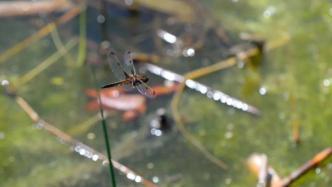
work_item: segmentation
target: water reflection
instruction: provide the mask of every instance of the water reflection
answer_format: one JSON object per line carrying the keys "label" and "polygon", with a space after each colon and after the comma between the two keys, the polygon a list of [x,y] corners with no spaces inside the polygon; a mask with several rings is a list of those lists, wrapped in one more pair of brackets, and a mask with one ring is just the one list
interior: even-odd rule
{"label": "water reflection", "polygon": [[73,146],[73,150],[78,153],[82,156],[83,156],[94,161],[98,161],[99,159],[99,155],[97,154],[92,150],[88,147],[83,144],[79,143],[77,143],[77,144]]}
{"label": "water reflection", "polygon": [[157,32],[157,35],[162,39],[167,42],[171,44],[175,44],[177,41],[177,37],[174,35],[164,30],[159,29]]}
{"label": "water reflection", "polygon": [[[193,90],[197,91],[206,96],[210,99],[214,99],[213,100],[232,107],[243,111],[246,112],[257,115],[259,114],[259,110],[252,106],[248,104],[230,96],[226,94],[221,91],[213,89],[194,80],[188,79],[185,81],[185,85],[189,88]],[[154,74],[162,77],[171,81],[182,82],[186,79],[184,77],[174,72],[164,69],[152,64],[147,64],[146,66],[147,70]]]}
{"label": "water reflection", "polygon": [[175,56],[182,55],[185,57],[193,57],[195,54],[195,49],[192,47],[185,47],[185,46],[184,42],[173,34],[165,30],[159,29],[157,32],[157,36],[161,38],[164,41],[172,45],[172,48],[168,50],[167,51],[168,54],[172,56]]}

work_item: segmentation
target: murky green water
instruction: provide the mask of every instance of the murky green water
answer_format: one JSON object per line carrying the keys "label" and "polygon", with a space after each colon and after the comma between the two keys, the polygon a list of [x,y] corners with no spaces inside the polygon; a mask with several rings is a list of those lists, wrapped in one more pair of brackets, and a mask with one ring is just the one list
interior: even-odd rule
{"label": "murky green water", "polygon": [[[175,125],[172,131],[159,138],[148,136],[148,125],[158,107],[165,107],[171,117],[171,96],[163,96],[154,100],[148,100],[148,108],[144,116],[133,122],[122,123],[120,112],[108,119],[114,158],[143,176],[163,186],[255,186],[258,179],[246,168],[246,159],[253,153],[266,153],[270,164],[281,176],[287,176],[321,150],[332,145],[331,133],[332,127],[329,123],[332,118],[331,100],[332,92],[332,70],[330,61],[331,57],[332,3],[327,1],[284,2],[278,1],[224,1],[210,0],[203,3],[212,10],[211,14],[225,27],[232,37],[236,38],[239,33],[246,32],[265,38],[267,43],[281,40],[285,35],[290,37],[289,41],[277,48],[266,52],[263,63],[257,68],[246,66],[242,68],[235,67],[198,79],[201,82],[258,107],[261,111],[261,116],[255,117],[212,101],[196,92],[186,89],[180,103],[180,112],[186,122],[185,127],[216,157],[227,163],[229,169],[223,170],[209,161],[177,131]],[[0,186],[110,186],[107,168],[74,153],[69,147],[36,126],[15,102],[6,96],[0,95]],[[83,91],[94,86],[89,68],[85,66],[76,67],[77,47],[73,48],[69,57],[62,58],[31,80],[18,87],[18,94],[27,100],[40,116],[60,129],[101,152],[105,151],[100,123],[85,129],[82,123],[97,113],[85,111],[85,106],[88,100]],[[145,14],[139,18],[128,18],[128,14],[122,10],[112,9],[111,18],[112,22],[111,37],[119,51],[130,48],[135,51],[159,53],[154,50],[151,38],[138,34],[149,30],[153,25],[147,25],[150,16]],[[0,64],[0,79],[17,80],[57,50],[49,36],[32,45],[21,53]],[[0,49],[1,53],[38,29],[38,24],[33,21],[37,18],[2,19],[0,27]],[[218,61],[222,56],[219,51],[225,46],[219,48],[204,49],[194,58],[183,58],[165,57],[160,60],[160,66],[182,73]],[[331,158],[320,167],[296,182],[293,186],[330,186],[332,182]],[[78,26],[78,18],[60,27],[59,31],[64,43],[77,36]],[[100,31],[95,23],[96,11],[88,9],[88,35],[91,40],[100,41]],[[101,66],[97,69],[99,84],[101,85],[111,80],[110,71]],[[292,128],[295,122],[300,124],[301,143],[296,146],[292,139]],[[123,175],[117,173],[118,186],[138,186]],[[151,74],[147,74],[152,78],[151,85],[161,84],[163,79]],[[208,36],[205,42],[212,46]]]}

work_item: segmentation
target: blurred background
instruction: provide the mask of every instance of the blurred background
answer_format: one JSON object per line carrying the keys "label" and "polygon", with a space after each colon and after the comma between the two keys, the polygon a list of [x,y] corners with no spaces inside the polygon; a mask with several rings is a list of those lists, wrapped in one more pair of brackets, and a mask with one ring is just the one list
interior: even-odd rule
{"label": "blurred background", "polygon": [[[218,187],[223,186],[331,186],[332,182],[331,137],[332,127],[329,123],[332,119],[332,71],[331,60],[332,1],[226,0],[169,0],[165,1],[143,0],[102,0],[98,1],[68,0],[33,0],[7,1],[1,0],[0,8],[0,186],[6,187],[45,186],[81,187],[100,186],[160,186]],[[99,89],[105,85],[122,80],[114,74],[125,71],[131,74],[134,65],[137,75],[146,75],[149,79],[142,89],[153,90],[153,97],[132,84],[128,78],[128,85]],[[104,132],[108,132],[115,177],[115,182],[110,175]],[[113,68],[117,60],[105,53],[105,48],[114,51],[122,68]]]}

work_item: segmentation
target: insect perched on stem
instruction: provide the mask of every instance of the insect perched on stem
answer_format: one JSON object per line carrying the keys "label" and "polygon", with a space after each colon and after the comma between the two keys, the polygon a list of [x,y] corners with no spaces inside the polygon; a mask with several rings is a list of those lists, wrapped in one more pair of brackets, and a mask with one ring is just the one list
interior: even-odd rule
{"label": "insect perched on stem", "polygon": [[132,55],[130,51],[127,51],[124,55],[124,63],[121,63],[117,56],[116,55],[113,51],[110,51],[107,55],[107,59],[109,66],[110,64],[111,69],[115,76],[118,80],[118,82],[111,83],[104,86],[101,88],[117,87],[115,86],[130,85],[136,88],[140,93],[148,97],[154,97],[155,93],[153,89],[146,84],[147,83],[149,79],[147,76],[138,74],[137,73],[133,63]]}

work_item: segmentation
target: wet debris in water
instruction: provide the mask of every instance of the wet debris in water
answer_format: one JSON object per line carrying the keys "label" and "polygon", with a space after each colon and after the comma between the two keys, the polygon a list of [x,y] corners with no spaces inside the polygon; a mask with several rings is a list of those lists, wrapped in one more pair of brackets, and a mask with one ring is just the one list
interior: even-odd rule
{"label": "wet debris in water", "polygon": [[86,95],[90,97],[92,100],[86,104],[86,109],[90,111],[98,111],[100,104],[105,109],[109,111],[114,110],[123,112],[122,119],[127,122],[133,120],[137,118],[141,115],[145,113],[146,109],[146,98],[141,95],[135,94],[125,94],[122,87],[116,88],[109,88],[101,90],[100,95],[100,103],[98,100],[98,92],[93,89],[86,89]]}
{"label": "wet debris in water", "polygon": [[[100,103],[103,108],[104,109],[110,112],[114,110],[117,111],[123,112],[122,116],[122,120],[126,122],[132,121],[136,119],[145,113],[147,108],[146,98],[139,94],[134,94],[127,90],[123,87],[116,87],[114,88],[108,88],[100,90],[100,102],[98,100],[98,92],[93,89],[85,89],[85,93],[90,99],[85,108],[89,111],[96,111],[100,108]],[[174,84],[167,85],[158,85],[151,87],[155,92],[155,96],[157,97],[170,94],[175,92],[178,88],[178,84]]]}
{"label": "wet debris in water", "polygon": [[253,153],[247,160],[247,165],[250,171],[255,174],[258,178],[258,180],[257,187],[265,187],[269,186],[274,187],[282,187],[280,186],[281,182],[281,179],[275,170],[268,164],[268,160],[267,155],[263,154]]}
{"label": "wet debris in water", "polygon": [[[268,163],[268,157],[264,154],[259,154],[255,153],[250,156],[247,161],[247,165],[250,171],[255,174],[258,178],[258,182],[257,186],[262,187],[268,186],[273,187],[285,187],[289,186],[302,177],[307,173],[312,170],[314,170],[316,174],[320,174],[322,169],[318,167],[322,164],[322,163],[332,155],[332,147],[328,147],[318,153],[311,159],[302,165],[302,166],[295,170],[286,177],[282,178],[277,173]],[[327,166],[327,170],[328,168],[330,166]]]}
{"label": "wet debris in water", "polygon": [[15,97],[16,95],[15,91],[11,86],[10,82],[8,80],[4,79],[0,81],[1,88],[1,92],[2,92],[6,95],[11,97]]}
{"label": "wet debris in water", "polygon": [[156,113],[152,120],[151,120],[149,125],[150,129],[150,134],[154,136],[161,136],[165,133],[171,130],[172,126],[172,121],[168,115],[166,114],[166,110],[163,108],[159,108],[156,112]]}
{"label": "wet debris in water", "polygon": [[135,63],[138,62],[145,62],[158,63],[156,62],[160,61],[160,57],[157,55],[153,54],[139,53],[136,52],[132,54],[133,58],[133,60]]}

